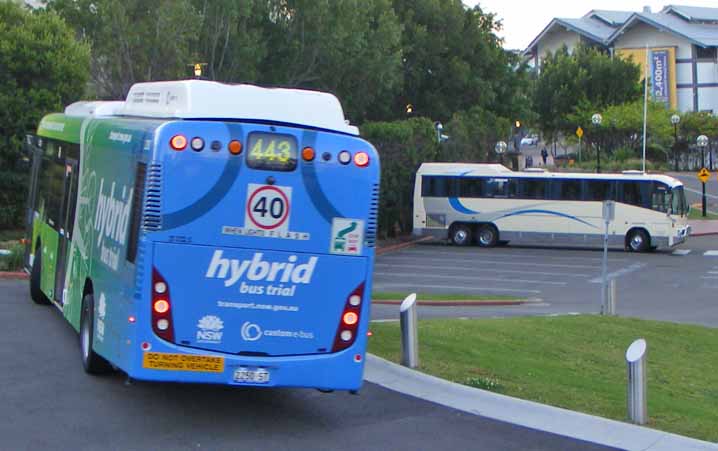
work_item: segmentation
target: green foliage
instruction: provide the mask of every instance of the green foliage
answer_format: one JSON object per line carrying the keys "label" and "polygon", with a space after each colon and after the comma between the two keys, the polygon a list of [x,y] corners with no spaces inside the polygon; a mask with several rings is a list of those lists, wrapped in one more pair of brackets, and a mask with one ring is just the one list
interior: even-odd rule
{"label": "green foliage", "polygon": [[0,192],[0,229],[19,225],[26,192],[26,171],[20,165],[24,135],[36,128],[41,117],[48,112],[57,111],[81,97],[88,77],[89,50],[86,44],[76,40],[72,31],[57,14],[43,11],[31,12],[12,2],[1,0],[0,5],[0,103]]}
{"label": "green foliage", "polygon": [[410,232],[412,225],[413,192],[415,173],[422,162],[434,161],[438,153],[438,147],[432,121],[425,118],[413,118],[405,121],[387,122],[372,122],[364,124],[361,129],[363,137],[373,144],[380,154],[382,167],[379,220],[380,233],[385,236],[399,232],[405,233]]}
{"label": "green foliage", "polygon": [[475,106],[467,111],[455,113],[446,127],[446,133],[450,134],[450,139],[441,145],[437,161],[482,162],[495,160],[496,156],[493,151],[496,141],[505,140],[511,126],[509,119],[498,116],[492,112]]}
{"label": "green foliage", "polygon": [[629,60],[614,58],[594,48],[579,45],[570,55],[565,47],[546,57],[541,66],[541,72],[536,83],[533,97],[535,111],[538,117],[538,123],[543,133],[552,140],[562,135],[572,135],[579,124],[569,116],[578,111],[603,111],[606,107],[633,101],[640,97],[642,90],[639,82],[640,67]]}
{"label": "green foliage", "polygon": [[718,117],[714,116],[710,113],[706,112],[687,112],[680,115],[681,119],[678,132],[681,138],[691,145],[694,145],[698,136],[705,135],[715,141],[718,137]]}
{"label": "green foliage", "polygon": [[8,255],[0,255],[0,271],[17,271],[22,269],[24,257],[25,247],[24,245],[16,241],[11,243],[5,243],[0,245],[0,249],[6,250],[11,253]]}
{"label": "green foliage", "polygon": [[92,47],[91,74],[96,95],[101,98],[122,99],[133,83],[143,81],[185,78],[191,73],[187,65],[196,61],[191,56],[191,47],[198,33],[199,17],[189,0],[49,0],[47,7],[61,15],[77,31],[77,35],[88,40]]}

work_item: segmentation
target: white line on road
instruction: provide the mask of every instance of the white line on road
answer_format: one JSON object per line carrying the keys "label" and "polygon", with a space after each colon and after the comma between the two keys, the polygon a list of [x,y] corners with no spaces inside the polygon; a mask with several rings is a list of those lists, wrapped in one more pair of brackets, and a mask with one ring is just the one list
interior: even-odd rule
{"label": "white line on road", "polygon": [[709,279],[718,280],[718,276],[701,276],[702,279]]}
{"label": "white line on road", "polygon": [[426,274],[409,273],[375,273],[375,277],[378,275],[382,275],[392,277],[404,277],[408,278],[417,277],[424,279],[433,279],[474,280],[512,283],[525,283],[538,284],[562,286],[567,286],[567,282],[521,279],[512,278],[510,279],[502,278],[480,277],[457,276],[449,275]]}
{"label": "white line on road", "polygon": [[711,274],[718,275],[718,271],[708,271],[708,274]]}
{"label": "white line on road", "polygon": [[[402,250],[401,256],[414,255],[426,255],[430,256],[445,255],[454,258],[458,256],[463,257],[488,258],[519,258],[523,260],[530,259],[536,259],[541,261],[552,260],[571,260],[594,261],[601,261],[602,257],[573,256],[559,255],[535,255],[527,254],[526,249],[498,249],[494,251],[486,251],[456,248],[456,251],[449,251],[435,250],[429,251],[421,249],[411,248],[412,249]],[[626,258],[610,258],[609,261],[620,262],[625,262]],[[557,253],[566,251],[570,249],[553,250]],[[596,255],[596,252],[590,251],[590,255]],[[529,250],[538,250],[533,248]]]}
{"label": "white line on road", "polygon": [[538,294],[542,292],[539,290],[521,289],[499,288],[491,288],[471,286],[442,285],[422,284],[410,284],[388,283],[374,283],[374,290],[382,290],[391,287],[397,288],[397,287],[414,289],[417,288],[444,289],[448,289],[469,290],[485,292],[504,292],[527,293],[531,293]]}
{"label": "white line on road", "polygon": [[[695,190],[684,185],[684,189],[686,190],[702,196],[702,191]],[[718,199],[718,196],[706,193],[706,197],[714,199]]]}
{"label": "white line on road", "polygon": [[[599,265],[554,264],[532,261],[534,262],[523,262],[517,260],[526,260],[523,258],[517,256],[516,261],[500,260],[474,259],[464,259],[452,258],[451,262],[455,263],[462,262],[475,265],[480,264],[505,265],[539,267],[573,268],[579,268],[595,270]],[[392,255],[388,256],[381,256],[382,262],[401,260],[405,260],[409,259],[410,262],[414,262],[418,259],[405,255]],[[436,258],[422,258],[421,262],[446,262],[446,259]]]}
{"label": "white line on road", "polygon": [[[614,279],[629,273],[637,271],[646,266],[645,264],[641,263],[635,263],[627,267],[622,268],[618,270],[607,274],[607,279]],[[591,283],[602,283],[602,276],[600,276],[590,280]]]}
{"label": "white line on road", "polygon": [[[455,266],[450,266],[442,265],[441,269],[456,271],[489,272],[525,274],[546,276],[569,277],[590,277],[594,274],[564,273],[566,272],[540,272],[534,271],[501,269],[481,267],[482,268],[471,268]],[[375,263],[375,268],[381,267],[384,268],[420,269],[426,270],[430,268],[425,265],[397,264],[389,263]],[[384,272],[380,274],[391,274]],[[376,271],[375,274],[379,274]]]}
{"label": "white line on road", "polygon": [[718,250],[709,250],[703,253],[704,256],[718,256]]}
{"label": "white line on road", "polygon": [[673,255],[684,256],[688,255],[691,251],[690,249],[678,249],[680,250],[676,250],[672,253]]}

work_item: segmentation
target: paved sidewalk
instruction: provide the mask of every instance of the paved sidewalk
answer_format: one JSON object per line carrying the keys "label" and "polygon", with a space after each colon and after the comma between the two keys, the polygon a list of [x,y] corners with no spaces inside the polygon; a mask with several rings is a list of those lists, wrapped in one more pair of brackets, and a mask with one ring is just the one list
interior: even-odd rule
{"label": "paved sidewalk", "polygon": [[691,235],[696,236],[718,234],[718,220],[692,220],[688,222],[691,226]]}
{"label": "paved sidewalk", "polygon": [[663,451],[718,451],[718,445],[648,428],[576,412],[497,394],[451,382],[400,366],[373,355],[367,354],[365,373],[365,380],[399,392],[466,412],[514,424],[594,443],[628,450]]}

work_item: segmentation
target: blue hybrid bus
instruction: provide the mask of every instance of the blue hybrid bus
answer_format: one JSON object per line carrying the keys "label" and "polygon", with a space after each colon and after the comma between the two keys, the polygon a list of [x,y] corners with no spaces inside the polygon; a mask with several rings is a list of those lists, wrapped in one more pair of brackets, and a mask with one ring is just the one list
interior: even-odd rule
{"label": "blue hybrid bus", "polygon": [[114,366],[133,379],[261,386],[307,387],[356,391],[362,384],[368,325],[377,218],[380,167],[377,152],[348,122],[336,97],[326,93],[191,80],[134,84],[125,102],[79,102],[43,118],[35,135],[28,135],[26,145],[33,158],[27,225],[29,243],[26,261],[33,301],[57,306],[80,335],[82,362],[87,372],[100,373]]}

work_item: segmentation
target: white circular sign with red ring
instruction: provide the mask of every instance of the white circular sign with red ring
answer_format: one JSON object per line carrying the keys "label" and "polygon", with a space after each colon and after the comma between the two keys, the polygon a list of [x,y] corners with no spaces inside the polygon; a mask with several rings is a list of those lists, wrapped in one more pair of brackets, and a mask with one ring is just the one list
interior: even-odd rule
{"label": "white circular sign with red ring", "polygon": [[291,187],[270,185],[248,184],[248,190],[246,208],[246,216],[245,227],[252,228],[258,228],[264,230],[286,230],[288,226],[288,220],[290,211]]}

